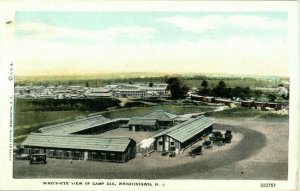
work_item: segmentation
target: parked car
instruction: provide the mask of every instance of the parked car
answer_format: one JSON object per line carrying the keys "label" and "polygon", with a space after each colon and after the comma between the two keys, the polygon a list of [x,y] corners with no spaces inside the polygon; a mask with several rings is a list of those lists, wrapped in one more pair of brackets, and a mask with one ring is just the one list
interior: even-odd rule
{"label": "parked car", "polygon": [[31,155],[30,156],[29,163],[32,164],[45,164],[47,163],[46,154],[33,154]]}
{"label": "parked car", "polygon": [[168,151],[164,151],[160,154],[163,156],[166,156],[170,153]]}
{"label": "parked car", "polygon": [[225,136],[224,139],[225,144],[226,143],[230,143],[232,138],[232,135],[230,130],[226,130]]}
{"label": "parked car", "polygon": [[188,152],[187,156],[190,156],[194,158],[196,155],[200,155],[202,151],[202,146],[198,146],[196,147],[192,147],[190,152]]}
{"label": "parked car", "polygon": [[17,154],[16,159],[21,160],[29,160],[29,158],[30,158],[28,154],[20,154],[22,155],[18,155]]}
{"label": "parked car", "polygon": [[212,148],[213,146],[212,141],[206,141],[202,144],[203,148],[208,149]]}
{"label": "parked car", "polygon": [[169,157],[175,157],[176,155],[176,153],[174,152],[170,152],[169,155]]}

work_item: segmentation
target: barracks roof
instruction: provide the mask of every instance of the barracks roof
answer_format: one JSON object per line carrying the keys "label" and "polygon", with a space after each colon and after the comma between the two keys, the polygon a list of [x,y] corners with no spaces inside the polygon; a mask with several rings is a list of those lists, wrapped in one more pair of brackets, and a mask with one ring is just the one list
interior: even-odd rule
{"label": "barracks roof", "polygon": [[163,135],[167,135],[181,142],[184,142],[196,135],[206,128],[210,126],[214,123],[214,120],[213,119],[202,116],[196,118],[192,118],[185,122],[181,123],[162,132],[154,136],[154,137],[158,137]]}
{"label": "barracks roof", "polygon": [[61,136],[57,135],[53,135],[38,133],[30,134],[22,144],[25,146],[53,148],[72,149],[92,150],[105,151],[109,151],[124,152],[132,139],[125,137],[103,138],[98,137],[89,135],[63,135]]}
{"label": "barracks roof", "polygon": [[155,111],[154,112],[150,114],[145,116],[144,118],[149,118],[156,119],[160,121],[169,121],[174,119],[178,116],[164,111],[162,110],[157,110]]}
{"label": "barracks roof", "polygon": [[89,118],[80,119],[72,121],[49,126],[41,128],[38,130],[42,133],[53,134],[65,135],[73,133],[87,129],[91,128],[108,123],[113,122],[113,120],[111,120],[102,116],[103,115],[96,115],[98,116],[88,117]]}
{"label": "barracks roof", "polygon": [[132,117],[129,122],[128,125],[135,125],[150,126],[155,126],[155,125],[157,121],[157,119],[153,119],[141,117]]}

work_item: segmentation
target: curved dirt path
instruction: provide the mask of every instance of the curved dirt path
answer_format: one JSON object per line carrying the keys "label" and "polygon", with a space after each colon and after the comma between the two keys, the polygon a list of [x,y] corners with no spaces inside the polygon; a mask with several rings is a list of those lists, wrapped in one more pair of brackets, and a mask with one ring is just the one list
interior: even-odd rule
{"label": "curved dirt path", "polygon": [[231,149],[200,156],[194,161],[184,164],[172,167],[165,168],[145,169],[141,168],[135,169],[130,169],[124,172],[120,168],[118,172],[109,172],[102,174],[102,178],[125,178],[123,177],[131,178],[154,179],[164,179],[180,177],[184,174],[204,173],[214,168],[220,167],[226,165],[228,165],[247,158],[254,154],[264,147],[266,143],[266,137],[260,132],[244,128],[225,125],[215,124],[214,129],[226,130],[230,130],[243,134],[243,139],[235,146]]}
{"label": "curved dirt path", "polygon": [[[28,165],[28,161],[14,161],[14,178],[81,178],[104,179],[174,179],[191,175],[197,174],[197,179],[201,178],[205,178],[205,173],[213,169],[232,164],[250,157],[264,147],[266,143],[266,139],[265,135],[257,131],[240,127],[219,124],[215,124],[213,129],[226,130],[230,130],[234,133],[239,133],[243,135],[243,138],[234,146],[230,148],[216,152],[201,155],[182,164],[174,165],[167,167],[156,163],[162,163],[159,161],[160,157],[151,160],[138,157],[125,163],[116,163],[92,161],[73,161],[72,165],[69,160],[53,159],[49,159],[47,165]],[[175,157],[174,160],[180,160],[180,157]],[[172,159],[170,157],[170,163],[172,163]]]}

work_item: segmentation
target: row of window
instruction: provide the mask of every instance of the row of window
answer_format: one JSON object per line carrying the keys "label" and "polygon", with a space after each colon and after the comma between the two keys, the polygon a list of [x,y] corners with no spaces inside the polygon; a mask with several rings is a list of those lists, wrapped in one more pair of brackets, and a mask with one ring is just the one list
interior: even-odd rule
{"label": "row of window", "polygon": [[[175,146],[175,142],[171,141],[170,144],[170,146]],[[163,141],[158,141],[159,146],[160,145],[163,145]]]}

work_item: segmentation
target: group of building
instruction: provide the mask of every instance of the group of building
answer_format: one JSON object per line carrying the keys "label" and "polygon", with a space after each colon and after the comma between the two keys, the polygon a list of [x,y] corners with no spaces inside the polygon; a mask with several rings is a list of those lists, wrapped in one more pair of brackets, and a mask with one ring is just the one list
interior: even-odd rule
{"label": "group of building", "polygon": [[279,110],[288,106],[288,102],[285,103],[281,102],[277,102],[261,101],[249,100],[251,99],[245,100],[240,100],[242,99],[234,100],[222,98],[219,98],[211,96],[204,96],[192,94],[190,94],[189,97],[192,101],[197,101],[204,102],[208,103],[221,104],[229,106],[236,105],[240,105],[241,107],[252,108],[258,109],[265,110],[268,108],[274,109],[275,110]]}
{"label": "group of building", "polygon": [[[109,119],[99,115],[45,127],[39,129],[35,132],[28,135],[22,146],[26,154],[35,154],[46,153],[48,157],[69,159],[94,160],[120,162],[125,162],[134,158],[138,154],[144,155],[156,151],[166,151],[179,153],[200,139],[207,133],[212,131],[214,121],[210,118],[199,116],[184,117],[175,115],[161,110],[156,111],[143,117]],[[101,133],[112,130],[117,128],[126,128],[130,131],[159,131],[155,135],[138,142],[129,137],[116,136],[114,137],[101,136]]]}
{"label": "group of building", "polygon": [[73,86],[60,85],[58,86],[50,86],[46,87],[42,86],[15,86],[15,96],[18,98],[32,99],[37,98],[44,99],[60,99],[93,98],[100,98],[123,97],[132,97],[136,98],[145,97],[166,97],[170,96],[170,92],[167,88],[167,84],[150,84],[152,85],[146,84],[115,84],[113,85],[109,85],[101,87],[95,87]]}

